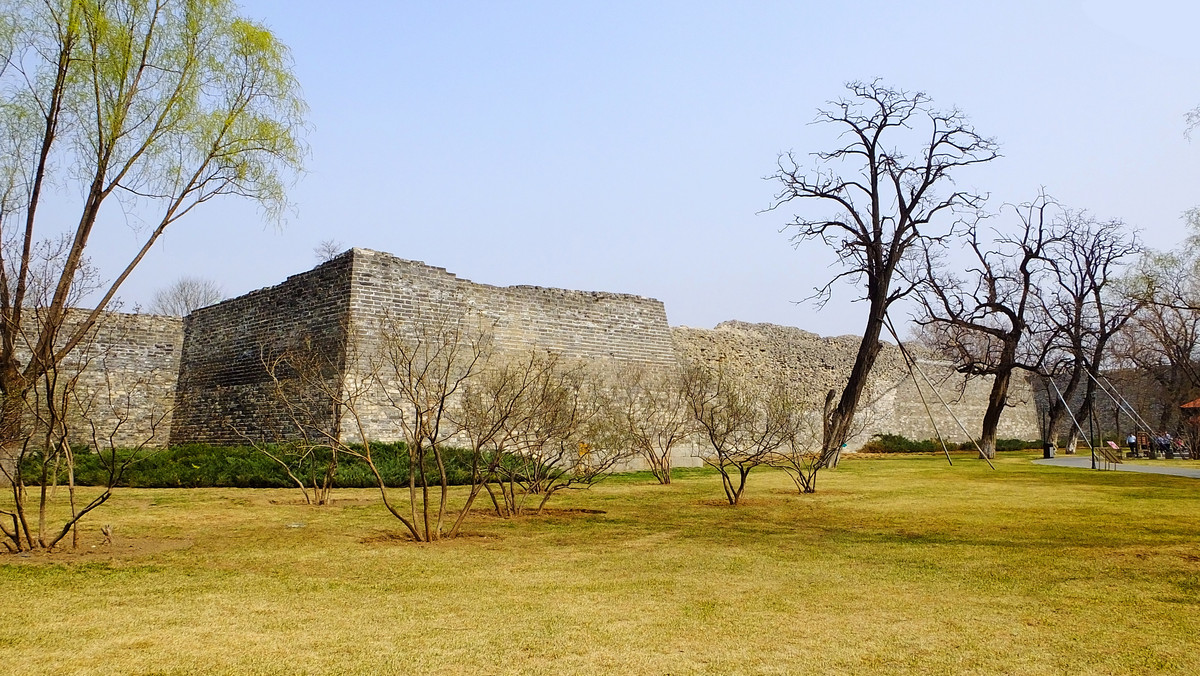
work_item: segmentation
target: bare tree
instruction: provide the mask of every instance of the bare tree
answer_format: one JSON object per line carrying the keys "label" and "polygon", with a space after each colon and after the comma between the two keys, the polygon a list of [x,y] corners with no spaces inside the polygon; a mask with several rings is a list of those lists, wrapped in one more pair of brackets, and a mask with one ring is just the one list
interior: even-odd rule
{"label": "bare tree", "polygon": [[[147,409],[143,402],[153,398],[154,383],[145,377],[117,381],[107,362],[114,347],[121,342],[119,333],[113,334],[116,340],[99,341],[94,327],[68,360],[59,361],[47,368],[22,400],[26,407],[23,417],[23,435],[14,458],[14,471],[3,470],[12,490],[12,509],[0,509],[0,514],[9,518],[10,524],[0,523],[5,545],[10,551],[55,548],[70,534],[72,547],[78,546],[78,524],[85,516],[107,502],[132,465],[157,451],[150,445],[160,433],[172,411],[169,404]],[[101,492],[82,504],[77,499],[75,477],[76,453],[94,453],[102,470]],[[61,523],[51,526],[51,493],[64,474],[66,479],[69,512]],[[30,479],[38,489],[36,501],[30,499]]]}
{"label": "bare tree", "polygon": [[[381,347],[373,372],[376,385],[394,410],[406,444],[409,464],[408,513],[404,515],[393,503],[372,458],[366,458],[377,479],[385,506],[409,531],[417,541],[436,541],[447,535],[446,520],[452,518],[455,527],[470,506],[469,502],[455,514],[450,513],[446,449],[457,431],[452,410],[469,380],[484,367],[492,351],[490,329],[468,314],[443,314],[436,316],[420,317],[410,321],[392,321],[385,323],[380,333]],[[431,487],[437,491],[436,496],[430,494]]]}
{"label": "bare tree", "polygon": [[690,414],[684,394],[681,370],[650,370],[644,367],[631,367],[622,370],[617,376],[614,391],[612,413],[628,445],[644,459],[658,482],[665,485],[671,483],[672,451],[694,435],[695,422]]}
{"label": "bare tree", "polygon": [[[827,419],[830,414],[828,410],[818,414],[792,399],[786,389],[779,389],[773,404],[781,421],[782,442],[770,458],[770,464],[785,471],[793,481],[800,494],[816,493],[818,473],[830,464],[832,454],[838,451],[825,449],[822,445],[822,420]],[[867,427],[859,414],[851,435],[860,434]],[[826,408],[833,406],[833,396],[826,400]]]}
{"label": "bare tree", "polygon": [[[44,2],[3,2],[7,42],[0,51],[0,290],[0,452],[0,464],[19,450],[26,396],[42,376],[83,343],[130,274],[166,229],[202,204],[225,194],[254,198],[272,215],[283,213],[285,184],[299,167],[306,151],[300,138],[305,107],[291,72],[287,50],[265,27],[236,15],[230,2],[194,3],[168,0],[150,4],[126,0],[48,0]],[[146,222],[139,248],[97,294],[95,305],[80,321],[65,321],[97,222],[113,196]],[[77,221],[68,229],[66,252],[47,281],[52,294],[34,323],[28,315],[30,289],[38,283],[32,270],[37,242],[55,240],[57,225],[42,226],[38,217],[46,183],[77,187],[83,198]],[[25,337],[33,335],[25,357]]]}
{"label": "bare tree", "polygon": [[178,279],[170,285],[155,292],[148,309],[149,313],[184,317],[199,308],[215,304],[224,299],[224,294],[220,286],[213,280],[197,277],[185,277]]}
{"label": "bare tree", "polygon": [[[1046,304],[1043,311],[1051,351],[1060,357],[1046,366],[1047,377],[1066,377],[1066,384],[1050,400],[1047,423],[1047,441],[1054,443],[1067,414],[1067,402],[1073,402],[1082,387],[1082,393],[1074,414],[1075,420],[1086,420],[1091,416],[1095,403],[1097,383],[1109,354],[1111,342],[1138,310],[1142,302],[1122,291],[1118,275],[1125,261],[1140,253],[1141,247],[1136,235],[1120,220],[1101,221],[1086,212],[1065,211],[1063,215],[1063,238],[1048,246],[1048,260],[1051,272],[1049,288],[1042,298]],[[1066,445],[1067,453],[1074,453],[1079,431],[1071,424]]]}
{"label": "bare tree", "polygon": [[332,503],[334,486],[341,455],[362,456],[343,442],[340,431],[343,412],[348,407],[353,407],[366,391],[362,384],[347,383],[341,373],[346,353],[346,345],[316,347],[309,341],[278,349],[265,345],[260,346],[260,360],[269,379],[279,418],[261,417],[255,421],[256,430],[235,427],[234,431],[259,452],[281,467],[302,494],[306,504],[325,505]]}
{"label": "bare tree", "polygon": [[740,503],[749,473],[758,466],[768,464],[783,445],[796,437],[796,406],[784,386],[771,387],[768,392],[760,393],[733,378],[721,368],[712,369],[694,363],[685,370],[683,383],[686,401],[697,426],[703,449],[701,459],[720,473],[727,502],[734,507]]}
{"label": "bare tree", "polygon": [[789,224],[796,245],[816,239],[835,251],[843,270],[815,293],[819,303],[826,301],[835,283],[846,278],[859,285],[868,304],[866,327],[849,377],[822,427],[822,454],[836,463],[838,451],[846,441],[870,373],[881,348],[880,336],[890,306],[913,291],[911,284],[901,282],[899,270],[924,243],[944,237],[950,227],[937,225],[956,207],[978,207],[981,197],[949,187],[959,169],[997,158],[997,143],[976,133],[959,110],[944,112],[934,109],[927,94],[889,88],[875,81],[848,83],[849,96],[818,112],[817,122],[833,125],[849,143],[832,151],[813,153],[818,165],[812,170],[802,169],[791,151],[780,157],[778,170],[770,177],[783,184],[770,209],[795,200],[813,200],[832,209],[830,213],[816,217],[798,216]]}
{"label": "bare tree", "polygon": [[922,314],[916,320],[944,354],[953,360],[958,371],[969,376],[991,376],[993,381],[982,425],[980,448],[984,458],[994,458],[997,426],[1008,401],[1008,390],[1015,371],[1040,372],[1044,355],[1041,349],[1029,350],[1030,322],[1040,302],[1039,292],[1049,273],[1048,257],[1052,248],[1064,241],[1064,224],[1058,219],[1058,205],[1043,193],[1030,203],[1005,206],[1018,220],[1014,235],[996,231],[992,240],[983,240],[983,215],[964,221],[966,246],[972,259],[963,277],[940,267],[934,248],[926,247],[919,297]]}
{"label": "bare tree", "polygon": [[[451,538],[456,534],[471,505],[483,489],[487,489],[498,515],[506,516],[511,514],[515,501],[505,500],[505,508],[501,506],[488,483],[501,481],[505,471],[503,466],[518,441],[516,432],[524,426],[518,419],[532,415],[527,402],[540,379],[543,361],[536,352],[531,352],[527,360],[501,359],[489,364],[465,385],[462,397],[452,414],[461,435],[467,439],[470,455],[471,484],[465,506],[447,535]],[[504,496],[513,495],[515,491],[509,489]]]}
{"label": "bare tree", "polygon": [[588,488],[610,474],[612,470],[633,455],[625,446],[623,432],[606,413],[613,408],[602,379],[581,363],[567,363],[557,355],[533,351],[521,365],[528,375],[527,385],[516,402],[515,413],[508,418],[504,426],[503,443],[494,445],[488,464],[490,476],[485,484],[498,514],[505,517],[520,515],[532,509],[539,514],[554,494],[565,489]]}
{"label": "bare tree", "polygon": [[318,262],[323,263],[332,260],[343,252],[343,244],[339,241],[332,239],[322,240],[312,251]]}

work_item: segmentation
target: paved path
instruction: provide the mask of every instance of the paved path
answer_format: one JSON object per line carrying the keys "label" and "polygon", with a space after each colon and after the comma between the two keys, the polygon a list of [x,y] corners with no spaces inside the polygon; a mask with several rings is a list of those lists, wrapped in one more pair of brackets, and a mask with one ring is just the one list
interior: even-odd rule
{"label": "paved path", "polygon": [[[1188,477],[1200,479],[1200,469],[1196,468],[1175,467],[1156,465],[1141,465],[1126,463],[1107,465],[1110,469],[1121,471],[1149,473]],[[1089,454],[1081,457],[1058,457],[1050,459],[1036,459],[1032,461],[1036,464],[1040,464],[1067,467],[1073,467],[1091,469],[1091,459]],[[1098,467],[1104,467],[1103,463],[1098,459]]]}

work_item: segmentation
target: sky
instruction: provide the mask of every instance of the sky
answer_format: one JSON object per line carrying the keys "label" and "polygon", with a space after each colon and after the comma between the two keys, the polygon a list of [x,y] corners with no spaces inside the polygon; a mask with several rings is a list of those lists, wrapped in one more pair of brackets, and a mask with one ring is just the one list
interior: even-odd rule
{"label": "sky", "polygon": [[[1064,1],[756,2],[679,1],[409,2],[244,0],[242,13],[270,28],[289,46],[309,110],[307,170],[290,189],[291,209],[282,225],[265,222],[253,203],[231,199],[207,204],[171,228],[122,289],[126,309],[146,304],[155,290],[182,276],[212,277],[230,297],[279,282],[318,263],[312,249],[327,239],[444,267],[466,279],[496,285],[521,284],[637,294],[663,300],[671,324],[706,328],[728,319],[796,326],[825,335],[858,334],[866,314],[853,287],[841,287],[821,311],[803,299],[837,272],[832,255],[815,242],[795,249],[782,229],[795,213],[816,214],[809,205],[792,204],[764,213],[778,187],[769,180],[780,152],[811,153],[839,146],[836,128],[812,124],[819,106],[842,95],[846,81],[879,78],[890,86],[926,92],[940,108],[959,107],[981,134],[998,140],[1003,158],[959,173],[956,186],[989,194],[992,206],[1031,200],[1042,187],[1065,205],[1136,226],[1149,246],[1169,250],[1184,238],[1183,212],[1200,204],[1200,138],[1186,139],[1185,113],[1200,105],[1200,54],[1193,35],[1200,24],[1200,2],[1146,0],[1137,3]],[[138,240],[127,224],[111,217],[90,253],[110,277]]]}

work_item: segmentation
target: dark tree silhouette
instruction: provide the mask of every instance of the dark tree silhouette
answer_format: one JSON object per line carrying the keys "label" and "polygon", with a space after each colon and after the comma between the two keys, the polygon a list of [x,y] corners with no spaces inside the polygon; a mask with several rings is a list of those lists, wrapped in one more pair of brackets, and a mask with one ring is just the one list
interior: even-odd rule
{"label": "dark tree silhouette", "polygon": [[1057,203],[1043,193],[1032,202],[1005,207],[1016,216],[1020,224],[1015,234],[996,233],[989,242],[980,237],[986,217],[980,215],[963,222],[966,245],[972,257],[972,266],[961,276],[946,270],[932,248],[926,248],[918,297],[923,313],[916,320],[937,348],[953,360],[958,371],[971,376],[991,376],[993,380],[983,421],[979,447],[984,457],[994,458],[997,425],[1008,400],[1008,392],[1014,372],[1021,369],[1039,373],[1045,356],[1045,341],[1029,341],[1034,317],[1042,301],[1039,294],[1051,271],[1046,257],[1065,237]]}
{"label": "dark tree silhouette", "polygon": [[956,207],[978,208],[981,196],[952,188],[952,177],[962,168],[997,158],[997,143],[976,133],[960,111],[937,111],[926,94],[893,89],[877,81],[848,83],[849,96],[818,112],[817,122],[833,126],[847,144],[832,151],[813,153],[815,168],[803,169],[791,151],[780,156],[777,170],[770,178],[782,184],[770,209],[798,200],[811,200],[831,210],[820,216],[797,215],[789,225],[796,246],[815,239],[834,250],[843,270],[815,292],[820,305],[827,301],[833,285],[844,278],[855,282],[869,306],[861,342],[847,382],[840,394],[831,390],[822,428],[822,454],[836,464],[839,449],[846,442],[869,376],[881,348],[880,337],[889,308],[913,290],[913,284],[903,281],[900,271],[925,242],[946,236],[952,226],[939,226]]}

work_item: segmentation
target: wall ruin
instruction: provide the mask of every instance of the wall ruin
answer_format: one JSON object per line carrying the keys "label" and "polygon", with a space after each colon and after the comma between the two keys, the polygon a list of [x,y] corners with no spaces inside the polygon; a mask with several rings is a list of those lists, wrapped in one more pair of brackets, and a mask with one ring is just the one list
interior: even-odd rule
{"label": "wall ruin", "polygon": [[[810,405],[819,406],[827,390],[841,386],[857,351],[857,336],[825,338],[791,327],[728,321],[711,330],[669,327],[662,302],[632,295],[523,286],[501,287],[475,283],[440,268],[366,249],[353,249],[332,260],[278,284],[194,312],[184,321],[182,347],[173,363],[149,355],[140,369],[179,367],[170,443],[244,443],[248,437],[278,435],[292,423],[279,406],[264,363],[288,350],[321,356],[319,378],[334,385],[366,378],[368,355],[376,355],[386,334],[449,317],[471,316],[492,333],[496,350],[518,355],[536,347],[571,359],[670,367],[683,358],[718,363],[754,381],[782,374]],[[925,394],[939,429],[950,439],[965,440],[966,436],[923,383],[919,391],[895,346],[884,347],[872,377],[862,430],[851,442],[853,449],[880,431],[922,440],[936,436],[918,393]],[[964,380],[946,364],[925,358],[921,365],[973,435],[986,405],[989,379]],[[1018,378],[998,434],[1002,437],[1038,439],[1037,415],[1028,381]],[[376,388],[359,401],[358,410],[368,437],[383,441],[401,438],[401,430],[383,393]],[[352,440],[358,431],[327,404],[312,417],[315,422]]]}
{"label": "wall ruin", "polygon": [[[491,333],[496,351],[523,356],[534,348],[609,366],[632,364],[669,369],[685,359],[718,364],[753,383],[782,375],[807,404],[818,408],[828,390],[843,385],[859,344],[856,336],[825,338],[796,328],[730,321],[709,330],[669,326],[662,302],[633,295],[523,286],[500,287],[470,282],[440,268],[365,249],[355,249],[275,285],[195,311],[186,318],[108,312],[93,334],[61,367],[64,374],[79,373],[79,395],[90,407],[87,418],[96,424],[99,439],[121,447],[193,443],[235,444],[294,433],[295,421],[281,408],[265,364],[282,355],[310,355],[308,378],[335,389],[366,377],[368,356],[377,355],[386,334],[450,317],[469,317]],[[885,345],[873,372],[860,432],[850,441],[852,450],[882,431],[921,440],[936,436],[920,396],[924,394],[940,431],[951,440],[968,438],[924,383],[918,389],[895,346]],[[920,364],[973,436],[988,398],[989,379],[965,380],[944,363],[925,357]],[[1038,409],[1028,379],[1016,378],[999,431],[1000,438],[1038,439]],[[402,437],[395,410],[376,387],[357,403],[367,436],[380,442]],[[358,430],[306,383],[295,391],[308,392],[308,423],[355,440]],[[75,441],[91,443],[90,426],[77,419]],[[277,373],[285,383],[298,380],[296,366],[286,364]],[[699,461],[683,449],[676,465],[695,465]]]}
{"label": "wall ruin", "polygon": [[[677,327],[673,329],[674,343],[681,358],[717,365],[752,383],[781,375],[808,406],[819,411],[827,391],[843,387],[856,355],[860,340],[858,336],[824,337],[793,327],[728,321],[711,330]],[[885,344],[873,369],[866,394],[867,406],[857,415],[859,431],[848,442],[848,449],[859,448],[877,433],[899,434],[918,441],[938,436],[920,397],[924,396],[938,428],[947,440],[969,441],[952,417],[957,415],[973,436],[977,436],[992,382],[990,378],[965,379],[944,362],[917,355],[919,367],[938,388],[951,410],[942,405],[923,381],[919,388],[911,377],[897,346]],[[1039,439],[1040,435],[1032,390],[1026,378],[1015,377],[1010,390],[1010,408],[1003,414],[998,431],[999,438]]]}

